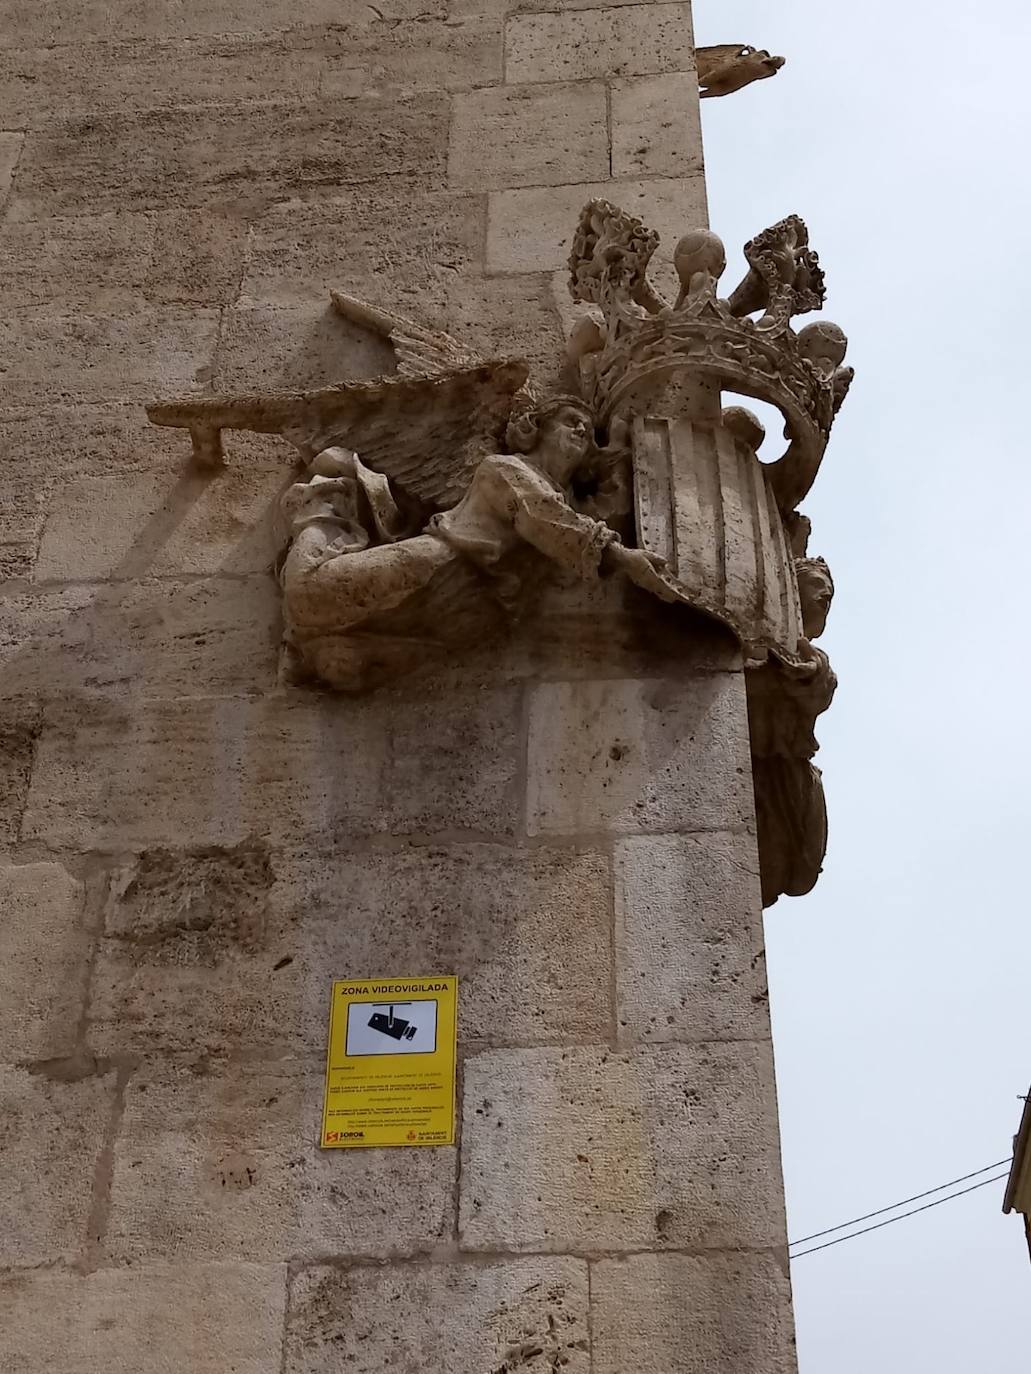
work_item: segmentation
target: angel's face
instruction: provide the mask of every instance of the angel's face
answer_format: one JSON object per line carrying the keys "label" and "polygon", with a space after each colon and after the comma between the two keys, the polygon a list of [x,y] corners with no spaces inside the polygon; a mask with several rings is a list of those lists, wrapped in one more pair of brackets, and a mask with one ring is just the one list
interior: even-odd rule
{"label": "angel's face", "polygon": [[541,457],[547,455],[552,461],[546,464],[553,477],[562,482],[570,480],[587,456],[591,440],[591,431],[587,416],[574,405],[562,407],[543,421],[541,428]]}

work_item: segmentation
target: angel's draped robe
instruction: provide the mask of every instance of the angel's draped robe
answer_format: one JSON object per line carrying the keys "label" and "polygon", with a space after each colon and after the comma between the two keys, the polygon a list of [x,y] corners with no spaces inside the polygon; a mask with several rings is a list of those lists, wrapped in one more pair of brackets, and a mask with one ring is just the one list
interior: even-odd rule
{"label": "angel's draped robe", "polygon": [[370,548],[331,553],[332,530],[314,525],[299,532],[283,569],[284,601],[291,642],[319,677],[344,689],[359,690],[419,666],[437,650],[480,641],[500,631],[521,611],[539,579],[541,561],[532,551],[584,579],[598,575],[603,552],[618,537],[606,524],[573,510],[566,493],[546,474],[518,455],[495,455],[482,460],[463,499],[452,509],[432,518],[423,534]]}

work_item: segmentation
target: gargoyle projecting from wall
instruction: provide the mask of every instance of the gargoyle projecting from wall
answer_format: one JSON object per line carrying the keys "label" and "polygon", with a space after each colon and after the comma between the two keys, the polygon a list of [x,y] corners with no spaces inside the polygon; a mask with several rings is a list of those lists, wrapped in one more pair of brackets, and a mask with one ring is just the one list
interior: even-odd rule
{"label": "gargoyle projecting from wall", "polygon": [[698,48],[696,55],[701,98],[724,96],[731,94],[756,81],[772,77],[785,65],[786,59],[748,45],[727,44]]}

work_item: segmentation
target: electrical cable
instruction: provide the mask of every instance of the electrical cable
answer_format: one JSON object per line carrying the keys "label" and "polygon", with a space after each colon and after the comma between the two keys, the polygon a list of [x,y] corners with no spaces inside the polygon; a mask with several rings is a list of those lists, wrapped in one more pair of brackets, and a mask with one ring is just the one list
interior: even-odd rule
{"label": "electrical cable", "polygon": [[892,1224],[905,1218],[941,1205],[964,1195],[1008,1178],[1008,1171],[950,1195],[874,1225],[800,1252],[788,1256],[792,1260],[831,1247]]}
{"label": "electrical cable", "polygon": [[863,1215],[822,1231],[805,1236],[789,1243],[789,1248],[806,1243],[892,1211],[946,1189],[1012,1162],[1012,1157],[1001,1160],[953,1180],[902,1200],[897,1203]]}

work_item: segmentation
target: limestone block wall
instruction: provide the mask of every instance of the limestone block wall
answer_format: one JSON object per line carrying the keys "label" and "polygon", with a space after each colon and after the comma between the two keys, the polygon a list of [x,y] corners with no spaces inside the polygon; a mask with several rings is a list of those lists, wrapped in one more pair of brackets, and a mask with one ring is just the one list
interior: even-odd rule
{"label": "limestone block wall", "polygon": [[[316,1374],[397,1371],[791,1374],[793,1356],[744,695],[738,653],[723,632],[619,588],[554,587],[514,641],[358,701],[281,681],[274,506],[292,471],[280,442],[233,435],[224,473],[191,470],[183,435],[147,426],[142,403],[166,394],[298,385],[387,369],[389,354],[325,310],[330,285],[447,328],[478,346],[527,354],[544,382],[554,376],[562,340],[563,263],[579,207],[599,191],[640,213],[670,241],[706,217],[689,5],[465,0],[186,0],[174,5],[99,0],[32,6],[0,0],[0,958],[0,1369],[27,1374],[73,1363],[79,1374]],[[460,1138],[457,1148],[322,1152],[316,1147],[331,979],[432,972],[460,974]]]}

